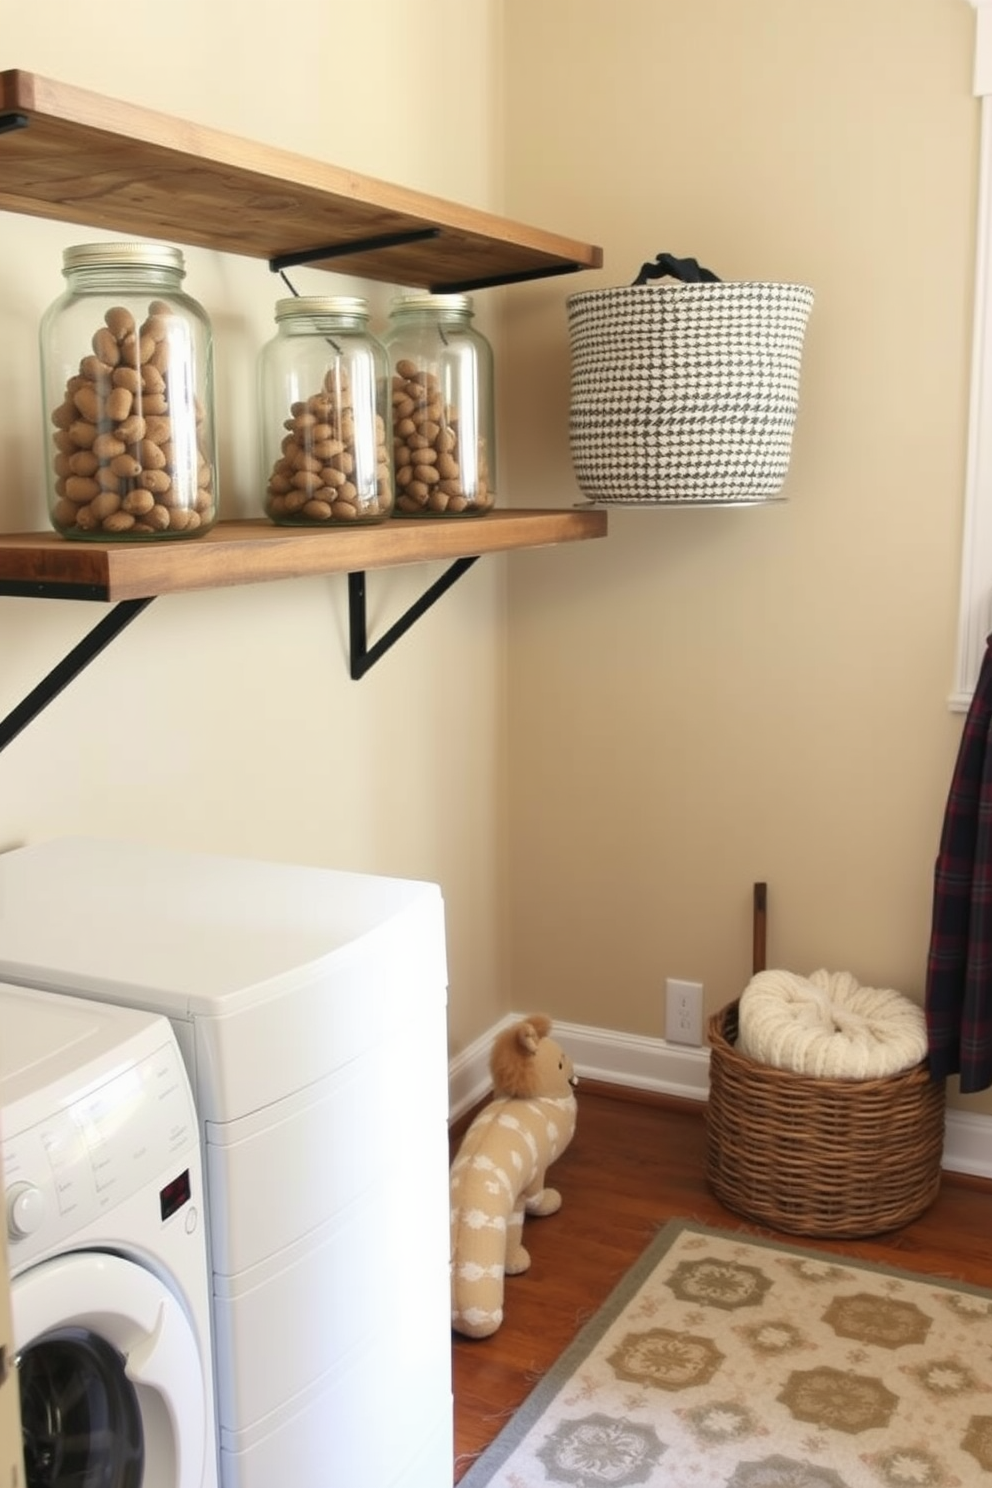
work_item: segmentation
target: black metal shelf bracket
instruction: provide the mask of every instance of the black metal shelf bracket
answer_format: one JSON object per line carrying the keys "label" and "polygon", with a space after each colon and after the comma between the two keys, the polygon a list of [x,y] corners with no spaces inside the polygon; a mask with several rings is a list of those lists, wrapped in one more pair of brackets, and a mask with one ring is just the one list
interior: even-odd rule
{"label": "black metal shelf bracket", "polygon": [[[440,230],[437,226],[385,234],[281,254],[268,259],[269,270],[279,274],[288,268],[367,253],[380,252],[394,247],[439,238]],[[586,266],[571,261],[559,264],[453,281],[440,281],[430,285],[430,293],[460,293],[513,284],[578,272]]]}
{"label": "black metal shelf bracket", "polygon": [[139,614],[151,603],[154,596],[144,598],[120,601],[47,675],[0,724],[0,752],[58,696],[61,691]]}
{"label": "black metal shelf bracket", "polygon": [[372,237],[295,251],[275,256],[269,260],[270,271],[279,272],[283,269],[336,258],[371,252],[378,252],[392,247],[437,238],[440,234],[440,228],[431,227],[378,235]]}
{"label": "black metal shelf bracket", "polygon": [[348,573],[349,593],[350,669],[351,680],[359,681],[370,669],[455,582],[477,561],[477,555],[457,559],[389,629],[370,647],[367,643],[366,576],[363,570]]}
{"label": "black metal shelf bracket", "polygon": [[578,272],[587,267],[575,262],[568,262],[557,265],[547,266],[526,270],[510,271],[501,274],[456,281],[440,281],[431,285],[431,293],[442,294],[464,293],[494,287],[505,286]]}
{"label": "black metal shelf bracket", "polygon": [[[0,723],[0,753],[152,602],[154,596],[121,601],[90,630],[42,680]],[[348,573],[349,589],[350,672],[352,680],[359,680],[477,560],[478,555],[458,558],[372,646],[367,641],[366,576],[363,570]],[[29,583],[0,584],[0,594],[31,594],[54,598],[69,598],[57,585],[48,586]]]}
{"label": "black metal shelf bracket", "polygon": [[19,112],[0,113],[0,133],[4,133],[19,129],[27,128],[29,123],[29,117]]}

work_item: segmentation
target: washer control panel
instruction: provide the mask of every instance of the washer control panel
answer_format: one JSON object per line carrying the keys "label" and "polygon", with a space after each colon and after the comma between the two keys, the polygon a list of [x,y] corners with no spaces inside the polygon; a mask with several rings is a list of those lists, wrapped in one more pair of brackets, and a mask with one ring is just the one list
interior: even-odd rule
{"label": "washer control panel", "polygon": [[166,1190],[182,1184],[184,1166],[198,1142],[196,1119],[185,1070],[171,1035],[133,1063],[126,1063],[62,1095],[53,1108],[24,1124],[30,1101],[2,1113],[5,1220],[11,1264],[15,1265],[75,1234],[143,1188],[164,1181],[161,1219],[169,1218]]}

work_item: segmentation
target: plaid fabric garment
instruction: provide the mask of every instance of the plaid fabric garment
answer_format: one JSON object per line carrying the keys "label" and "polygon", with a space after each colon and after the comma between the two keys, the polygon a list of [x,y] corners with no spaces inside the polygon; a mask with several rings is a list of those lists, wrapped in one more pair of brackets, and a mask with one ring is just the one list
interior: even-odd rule
{"label": "plaid fabric garment", "polygon": [[948,796],[934,876],[933,910],[925,1002],[931,1074],[937,1081],[959,1072],[961,1093],[974,1093],[992,1085],[992,639],[990,635],[964,728]]}

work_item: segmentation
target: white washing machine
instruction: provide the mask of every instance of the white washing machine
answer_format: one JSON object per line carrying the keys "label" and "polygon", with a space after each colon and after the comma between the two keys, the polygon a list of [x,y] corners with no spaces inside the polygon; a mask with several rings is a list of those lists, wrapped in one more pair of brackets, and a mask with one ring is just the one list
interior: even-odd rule
{"label": "white washing machine", "polygon": [[270,1488],[281,1483],[327,1488],[441,1488],[453,1478],[448,1196],[447,978],[442,897],[437,884],[175,851],[140,843],[65,837],[0,855],[0,977],[26,985],[135,1007],[169,1016],[187,1063],[202,1128],[212,1280],[220,1472],[223,1488]]}
{"label": "white washing machine", "polygon": [[209,1282],[199,1136],[191,1090],[172,1029],[164,1017],[0,984],[0,1119],[14,1341],[20,1391],[27,1488],[215,1488],[218,1482]]}

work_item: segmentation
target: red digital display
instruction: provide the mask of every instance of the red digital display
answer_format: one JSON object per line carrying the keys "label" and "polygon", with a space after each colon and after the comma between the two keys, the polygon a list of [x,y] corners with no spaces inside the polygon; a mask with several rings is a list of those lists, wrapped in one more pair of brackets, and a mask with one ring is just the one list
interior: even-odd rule
{"label": "red digital display", "polygon": [[160,1190],[160,1201],[161,1217],[164,1222],[191,1199],[191,1185],[189,1168],[187,1169]]}

